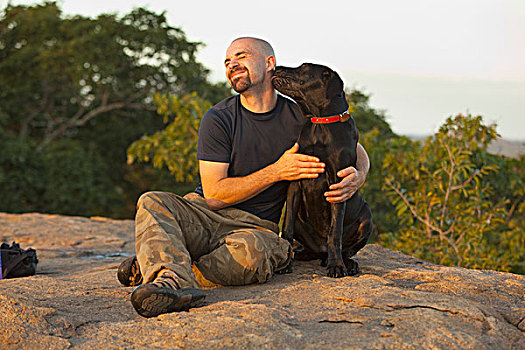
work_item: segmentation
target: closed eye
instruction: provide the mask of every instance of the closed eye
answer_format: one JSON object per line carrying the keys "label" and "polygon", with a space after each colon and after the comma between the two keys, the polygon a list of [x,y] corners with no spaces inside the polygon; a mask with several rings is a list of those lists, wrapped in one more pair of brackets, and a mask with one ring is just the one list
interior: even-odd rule
{"label": "closed eye", "polygon": [[[232,56],[234,56],[236,60],[241,60],[246,58],[249,54],[249,53],[245,51],[241,51],[241,52],[236,53]],[[229,63],[230,65],[231,60],[230,58],[226,58],[224,62],[225,67],[228,67]]]}

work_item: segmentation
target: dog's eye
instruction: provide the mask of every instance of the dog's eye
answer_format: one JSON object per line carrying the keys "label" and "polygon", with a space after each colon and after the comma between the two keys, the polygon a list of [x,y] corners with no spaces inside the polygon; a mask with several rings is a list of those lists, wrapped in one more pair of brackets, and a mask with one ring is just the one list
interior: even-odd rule
{"label": "dog's eye", "polygon": [[331,77],[331,73],[328,71],[324,71],[322,74],[322,78],[325,79],[329,79]]}
{"label": "dog's eye", "polygon": [[305,81],[304,80],[300,80],[299,83],[300,85],[304,85]]}

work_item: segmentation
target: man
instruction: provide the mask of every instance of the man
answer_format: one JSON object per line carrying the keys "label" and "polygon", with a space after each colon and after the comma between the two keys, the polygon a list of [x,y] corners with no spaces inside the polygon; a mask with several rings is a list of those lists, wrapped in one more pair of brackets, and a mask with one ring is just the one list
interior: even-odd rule
{"label": "man", "polygon": [[[233,41],[226,52],[225,66],[228,82],[239,95],[227,98],[210,109],[203,118],[199,132],[198,150],[201,184],[195,191],[182,198],[171,193],[149,192],[141,196],[138,202],[136,220],[136,243],[137,259],[145,283],[134,290],[131,301],[138,313],[147,318],[169,312],[185,310],[202,304],[206,294],[200,288],[191,267],[193,262],[206,279],[221,285],[242,285],[266,281],[276,272],[286,267],[291,259],[292,249],[289,243],[278,236],[278,223],[284,202],[288,181],[317,177],[324,169],[324,164],[315,157],[301,154],[296,140],[305,121],[297,105],[288,99],[277,95],[271,84],[271,76],[276,64],[272,47],[264,40],[253,38],[240,38]],[[340,183],[332,185],[326,195],[326,200],[333,203],[348,200],[364,182],[369,166],[368,157],[362,146],[358,144],[357,170],[351,167],[342,170],[337,174],[343,179]]]}

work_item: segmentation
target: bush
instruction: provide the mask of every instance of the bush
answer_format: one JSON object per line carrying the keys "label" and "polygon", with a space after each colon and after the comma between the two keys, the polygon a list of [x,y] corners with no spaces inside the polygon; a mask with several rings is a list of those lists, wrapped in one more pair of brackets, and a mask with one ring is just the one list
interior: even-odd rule
{"label": "bush", "polygon": [[[507,178],[496,175],[509,160],[502,157],[496,159],[487,153],[487,145],[497,137],[495,125],[485,126],[481,117],[459,115],[453,118],[448,118],[446,122],[434,136],[427,138],[423,144],[405,138],[395,139],[390,153],[385,154],[382,171],[385,176],[383,187],[395,208],[400,221],[400,228],[380,236],[386,246],[441,264],[462,266],[470,268],[486,268],[516,272],[524,258],[524,244],[522,227],[511,227],[519,222],[509,218],[509,198],[495,192],[497,186],[511,188]],[[521,203],[512,218],[523,214]]]}

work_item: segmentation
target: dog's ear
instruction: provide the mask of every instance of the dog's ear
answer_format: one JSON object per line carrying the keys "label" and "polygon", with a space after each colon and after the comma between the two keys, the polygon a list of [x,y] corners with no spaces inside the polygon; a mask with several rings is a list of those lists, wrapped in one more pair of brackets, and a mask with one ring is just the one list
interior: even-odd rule
{"label": "dog's ear", "polygon": [[345,94],[343,89],[344,85],[342,80],[338,74],[334,72],[333,75],[328,82],[326,96],[329,102],[328,106],[326,107],[324,112],[327,115],[339,114],[344,112],[344,111],[348,110],[348,103],[346,100]]}
{"label": "dog's ear", "polygon": [[326,93],[326,97],[329,101],[337,97],[341,97],[344,96],[343,87],[343,82],[342,80],[337,73],[333,72],[332,76],[328,82]]}

